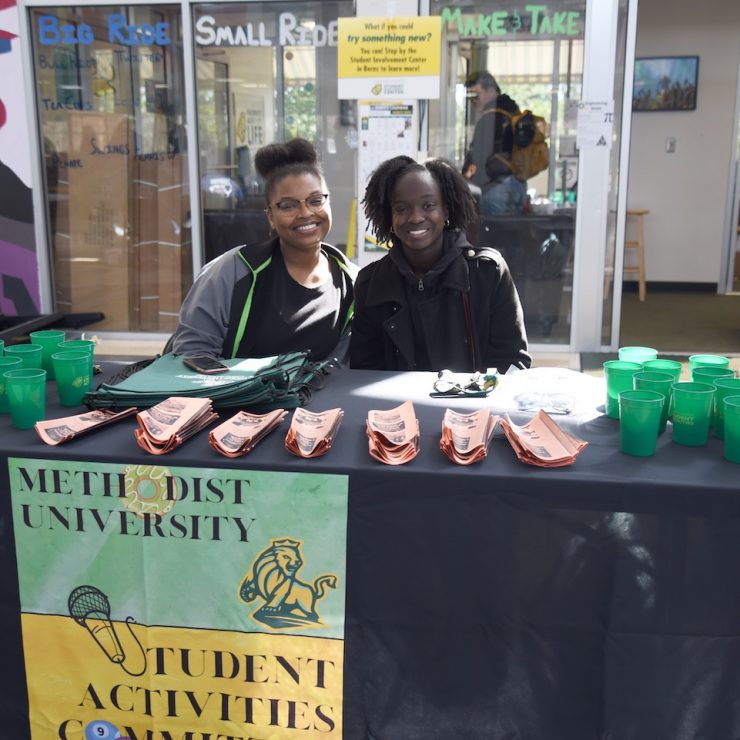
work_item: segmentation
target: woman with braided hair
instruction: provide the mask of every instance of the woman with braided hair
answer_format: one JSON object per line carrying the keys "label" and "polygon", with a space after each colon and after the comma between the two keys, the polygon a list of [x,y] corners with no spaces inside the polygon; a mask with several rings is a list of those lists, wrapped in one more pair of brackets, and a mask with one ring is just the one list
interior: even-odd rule
{"label": "woman with braided hair", "polygon": [[531,364],[520,301],[505,261],[496,250],[471,246],[464,232],[477,217],[474,201],[464,177],[447,160],[435,159],[420,164],[408,156],[397,156],[383,162],[370,176],[363,201],[365,212],[379,243],[391,244],[389,254],[360,270],[355,286],[355,313],[350,344],[350,366],[356,368],[398,370],[448,370],[463,372],[495,368],[504,373],[511,365],[526,369]]}

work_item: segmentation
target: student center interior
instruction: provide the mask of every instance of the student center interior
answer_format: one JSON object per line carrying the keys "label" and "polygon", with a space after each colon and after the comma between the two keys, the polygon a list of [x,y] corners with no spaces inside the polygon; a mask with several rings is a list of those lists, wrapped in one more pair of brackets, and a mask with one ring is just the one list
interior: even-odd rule
{"label": "student center interior", "polygon": [[[648,283],[700,284],[720,293],[732,293],[738,218],[737,170],[738,6],[728,0],[707,0],[700,11],[692,0],[628,0],[553,0],[549,2],[366,2],[290,2],[168,3],[120,5],[19,3],[20,39],[25,49],[24,76],[37,137],[30,147],[37,165],[34,207],[41,309],[105,314],[95,332],[144,337],[170,335],[176,324],[179,306],[199,267],[231,247],[268,238],[263,185],[253,166],[258,147],[298,136],[317,142],[330,191],[334,224],[328,238],[362,265],[384,253],[365,230],[360,202],[372,165],[398,153],[446,158],[461,167],[477,119],[464,82],[474,71],[491,71],[504,93],[548,123],[549,166],[527,182],[528,201],[521,212],[481,218],[475,237],[478,244],[497,247],[508,260],[522,300],[532,348],[601,351],[618,346],[623,277],[629,279],[636,228],[642,226]],[[405,97],[339,98],[338,85],[339,18],[434,16],[440,17],[439,97],[418,99],[407,84]],[[642,81],[637,75],[640,59],[670,64],[687,60],[693,79],[668,80],[648,68]],[[694,85],[687,101],[668,100],[670,85]],[[647,110],[637,111],[638,85],[654,85]],[[639,225],[627,213],[648,210]]]}

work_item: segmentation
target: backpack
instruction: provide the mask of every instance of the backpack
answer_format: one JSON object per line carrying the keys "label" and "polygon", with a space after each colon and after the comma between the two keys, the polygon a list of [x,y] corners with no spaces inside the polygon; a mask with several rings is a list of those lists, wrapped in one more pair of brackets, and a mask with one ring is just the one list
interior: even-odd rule
{"label": "backpack", "polygon": [[543,117],[533,114],[529,109],[513,114],[498,107],[495,112],[506,115],[510,120],[513,132],[513,144],[511,162],[496,154],[496,158],[504,162],[518,180],[525,181],[546,169],[549,165],[549,150],[546,140],[549,134],[549,126]]}

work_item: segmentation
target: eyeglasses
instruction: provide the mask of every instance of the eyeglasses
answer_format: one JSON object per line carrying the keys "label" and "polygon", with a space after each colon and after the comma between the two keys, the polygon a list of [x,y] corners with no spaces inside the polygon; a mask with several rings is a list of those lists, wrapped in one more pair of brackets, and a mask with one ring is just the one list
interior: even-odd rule
{"label": "eyeglasses", "polygon": [[434,391],[433,395],[440,397],[459,396],[467,396],[480,397],[488,395],[496,387],[498,379],[497,375],[477,372],[467,379],[461,380],[447,370],[440,370],[433,385]]}
{"label": "eyeglasses", "polygon": [[300,209],[302,204],[305,204],[308,209],[315,213],[323,209],[329,197],[329,194],[319,193],[310,196],[304,199],[297,199],[285,198],[273,204],[268,209],[273,207],[282,213],[289,214],[294,214]]}

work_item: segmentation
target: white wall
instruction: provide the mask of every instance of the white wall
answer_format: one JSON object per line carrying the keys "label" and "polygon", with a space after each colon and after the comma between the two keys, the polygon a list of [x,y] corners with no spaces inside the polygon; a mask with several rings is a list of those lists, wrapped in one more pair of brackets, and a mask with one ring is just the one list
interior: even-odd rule
{"label": "white wall", "polygon": [[[646,112],[633,114],[629,177],[628,208],[648,208],[651,212],[646,218],[646,272],[648,281],[717,283],[720,277],[723,243],[723,230],[729,170],[734,149],[734,115],[740,47],[740,2],[732,0],[639,0],[636,56],[699,55],[697,110],[689,112]],[[676,153],[665,153],[666,137],[676,137]]]}

